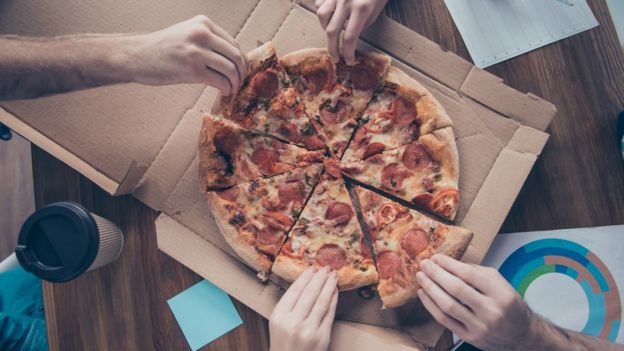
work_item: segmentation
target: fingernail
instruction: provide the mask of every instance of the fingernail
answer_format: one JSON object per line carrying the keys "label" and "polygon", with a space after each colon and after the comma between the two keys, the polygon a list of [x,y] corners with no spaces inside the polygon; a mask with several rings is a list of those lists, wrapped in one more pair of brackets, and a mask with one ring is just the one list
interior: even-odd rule
{"label": "fingernail", "polygon": [[438,262],[442,259],[442,255],[438,254],[436,254],[431,257],[431,258],[433,261],[437,263]]}
{"label": "fingernail", "polygon": [[323,266],[322,271],[323,269],[323,272],[327,274],[328,272],[329,274],[330,268],[327,266]]}
{"label": "fingernail", "polygon": [[338,272],[334,270],[334,271],[331,272],[332,277],[337,278],[338,276]]}
{"label": "fingernail", "polygon": [[423,269],[428,269],[426,268],[430,267],[431,261],[428,259],[426,259],[420,262],[420,267]]}
{"label": "fingernail", "polygon": [[416,277],[418,282],[422,282],[424,279],[424,275],[425,275],[422,271],[418,271],[420,272],[417,272]]}

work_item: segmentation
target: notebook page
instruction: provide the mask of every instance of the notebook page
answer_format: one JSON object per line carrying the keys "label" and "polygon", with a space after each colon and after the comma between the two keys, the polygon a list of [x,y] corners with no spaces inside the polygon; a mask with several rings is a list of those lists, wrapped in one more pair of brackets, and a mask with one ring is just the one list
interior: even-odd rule
{"label": "notebook page", "polygon": [[598,22],[585,0],[569,0],[565,1],[557,0],[444,0],[461,34],[475,65],[482,68],[495,64],[573,35],[598,26]]}

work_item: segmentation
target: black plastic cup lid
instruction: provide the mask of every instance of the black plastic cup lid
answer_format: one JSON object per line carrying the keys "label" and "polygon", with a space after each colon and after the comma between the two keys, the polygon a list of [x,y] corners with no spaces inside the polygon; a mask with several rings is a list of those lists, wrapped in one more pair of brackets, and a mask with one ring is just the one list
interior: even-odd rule
{"label": "black plastic cup lid", "polygon": [[96,258],[99,246],[99,233],[96,222],[89,212],[81,205],[70,202],[58,202],[49,205],[37,211],[29,217],[21,228],[16,249],[16,256],[22,267],[42,279],[54,282],[65,282],[75,278],[87,270]]}

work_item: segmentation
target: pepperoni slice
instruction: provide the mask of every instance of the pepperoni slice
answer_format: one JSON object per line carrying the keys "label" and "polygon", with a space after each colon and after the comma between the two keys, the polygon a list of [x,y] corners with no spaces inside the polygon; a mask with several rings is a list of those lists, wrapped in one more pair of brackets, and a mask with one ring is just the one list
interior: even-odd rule
{"label": "pepperoni slice", "polygon": [[431,203],[432,210],[436,213],[448,218],[453,214],[458,205],[459,199],[459,193],[457,189],[448,189],[440,191],[438,194],[436,194]]}
{"label": "pepperoni slice", "polygon": [[271,228],[278,230],[289,230],[292,225],[293,225],[293,221],[291,217],[281,212],[272,211],[267,213],[264,217],[264,222]]}
{"label": "pepperoni slice", "polygon": [[426,208],[430,208],[430,205],[433,199],[433,196],[429,193],[423,193],[415,196],[412,200],[413,203],[421,207]]}
{"label": "pepperoni slice", "polygon": [[376,154],[378,154],[385,150],[385,144],[384,144],[380,142],[373,142],[366,147],[363,158],[366,159]]}
{"label": "pepperoni slice", "polygon": [[324,217],[328,220],[334,220],[337,225],[346,225],[350,220],[354,214],[352,208],[347,204],[342,202],[334,201],[328,206]]}
{"label": "pepperoni slice", "polygon": [[218,152],[220,152],[229,155],[233,154],[238,146],[241,142],[237,134],[230,128],[223,128],[216,131],[213,138],[213,144]]}
{"label": "pepperoni slice", "polygon": [[301,143],[309,150],[319,150],[324,149],[325,145],[321,139],[316,135],[306,135],[308,136],[303,136],[300,140]]}
{"label": "pepperoni slice", "polygon": [[262,98],[269,98],[274,95],[278,88],[278,78],[276,73],[272,71],[263,71],[256,74],[252,79],[250,83],[254,90],[257,97]]}
{"label": "pepperoni slice", "polygon": [[401,264],[401,260],[399,256],[395,252],[389,251],[384,251],[377,256],[377,262],[379,277],[382,279],[388,279],[392,277],[399,272]]}
{"label": "pepperoni slice", "polygon": [[309,89],[313,94],[317,94],[327,86],[329,79],[329,74],[327,70],[323,68],[317,68],[303,74],[304,78],[307,80]]}
{"label": "pepperoni slice", "polygon": [[278,191],[278,195],[280,200],[283,204],[287,204],[291,202],[303,203],[305,195],[304,192],[304,188],[303,184],[299,181],[293,181],[291,182],[283,183],[279,185]]}
{"label": "pepperoni slice", "polygon": [[290,122],[283,122],[278,129],[277,132],[285,138],[285,139],[294,143],[298,142],[300,138],[298,131],[298,129],[296,125]]}
{"label": "pepperoni slice", "polygon": [[266,148],[262,147],[257,147],[254,151],[251,157],[251,161],[257,165],[264,174],[271,174],[273,171],[274,165],[278,160],[278,155],[274,152]]}
{"label": "pepperoni slice", "polygon": [[415,105],[407,99],[403,97],[398,97],[392,101],[389,107],[392,112],[394,121],[400,126],[405,126],[409,124],[417,118],[417,113]]}
{"label": "pepperoni slice", "polygon": [[217,192],[216,194],[221,198],[228,201],[235,201],[236,198],[239,192],[239,190],[237,187],[233,187],[228,189]]}
{"label": "pepperoni slice", "polygon": [[320,112],[320,116],[322,120],[326,123],[332,124],[336,124],[342,122],[346,114],[346,106],[341,100],[335,105],[337,106],[332,106],[328,104],[321,108]]}
{"label": "pepperoni slice", "polygon": [[339,162],[335,159],[328,159],[324,162],[324,166],[326,173],[333,177],[337,179],[341,179],[341,174],[339,166]]}
{"label": "pepperoni slice", "polygon": [[391,190],[400,190],[403,186],[403,180],[412,174],[407,170],[402,168],[399,164],[395,163],[391,163],[383,168],[381,175],[382,176],[381,181],[382,185]]}
{"label": "pepperoni slice", "polygon": [[416,143],[412,143],[407,146],[404,151],[402,157],[402,161],[405,166],[409,169],[417,171],[426,168],[432,161],[431,157],[428,152],[422,144]]}
{"label": "pepperoni slice", "polygon": [[412,229],[403,234],[401,239],[400,244],[403,250],[409,255],[413,257],[417,255],[428,247],[428,233],[421,229]]}
{"label": "pepperoni slice", "polygon": [[338,270],[345,265],[347,261],[345,252],[342,248],[335,244],[325,244],[317,251],[316,258],[316,262],[321,266],[328,266],[332,270]]}
{"label": "pepperoni slice", "polygon": [[377,76],[375,71],[369,66],[363,63],[357,63],[351,70],[351,79],[355,88],[361,90],[370,90],[374,88],[377,84]]}

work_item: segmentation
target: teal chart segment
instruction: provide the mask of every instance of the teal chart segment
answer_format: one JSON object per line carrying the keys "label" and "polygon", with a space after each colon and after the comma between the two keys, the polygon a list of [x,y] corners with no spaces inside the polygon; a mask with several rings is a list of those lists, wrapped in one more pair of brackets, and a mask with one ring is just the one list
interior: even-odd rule
{"label": "teal chart segment", "polygon": [[530,284],[545,274],[563,274],[575,280],[583,290],[589,303],[589,317],[581,333],[603,338],[612,341],[616,340],[622,319],[622,308],[618,288],[613,277],[603,262],[593,253],[585,247],[574,242],[562,239],[543,239],[528,243],[514,251],[503,263],[499,269],[501,273],[519,293],[523,298]]}

